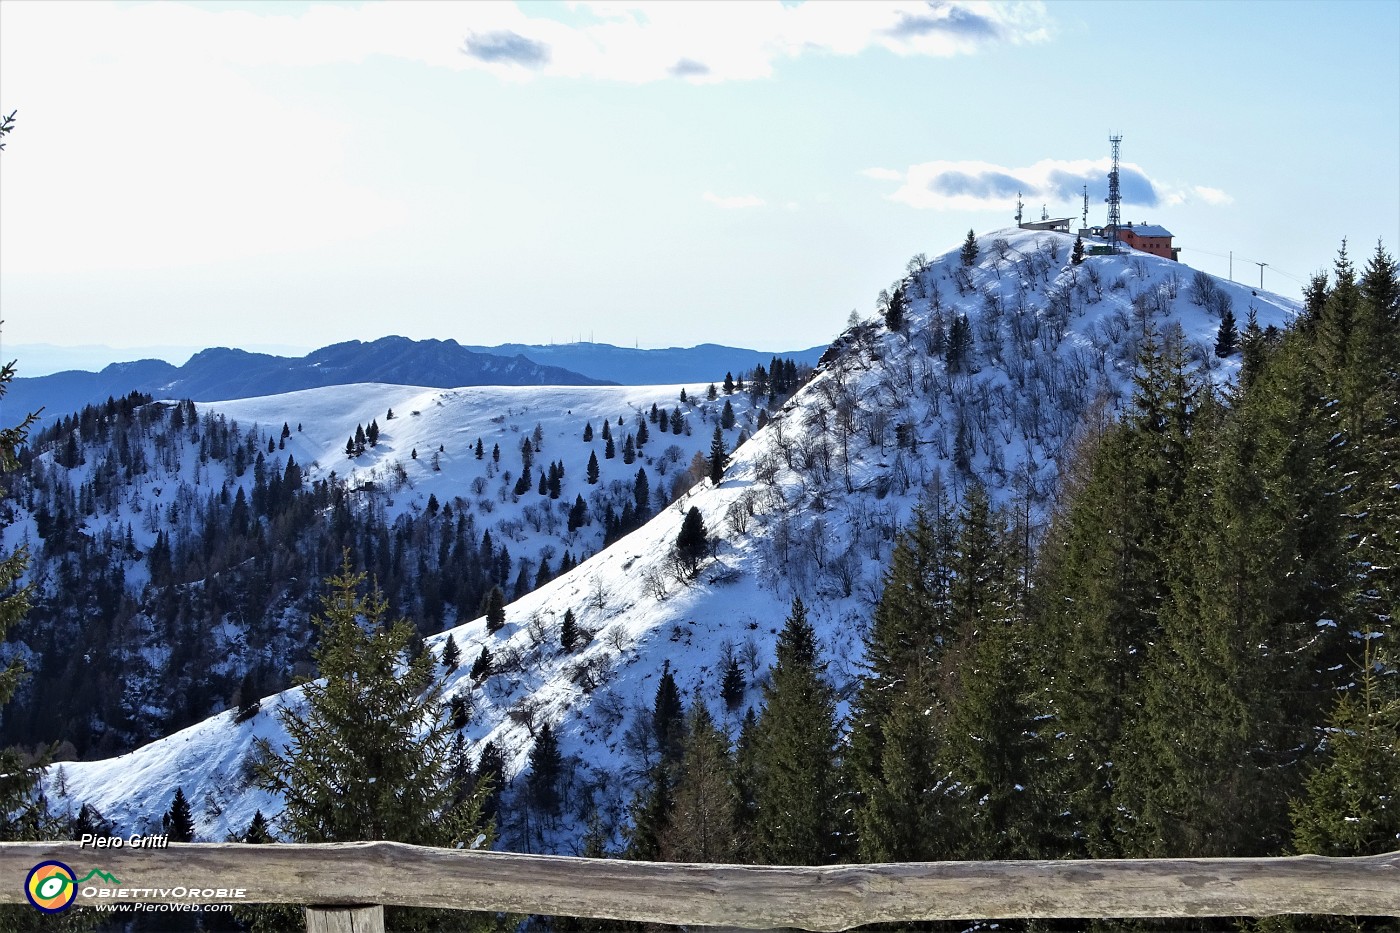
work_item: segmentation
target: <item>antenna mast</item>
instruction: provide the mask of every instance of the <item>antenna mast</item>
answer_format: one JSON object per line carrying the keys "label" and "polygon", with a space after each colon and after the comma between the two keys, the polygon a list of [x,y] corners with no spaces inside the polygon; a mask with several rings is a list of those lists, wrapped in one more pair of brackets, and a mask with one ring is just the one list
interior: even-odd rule
{"label": "antenna mast", "polygon": [[1015,218],[1018,228],[1022,225],[1023,213],[1023,206],[1021,198],[1021,192],[1018,191],[1018,195],[1016,205],[1016,211]]}
{"label": "antenna mast", "polygon": [[1119,181],[1120,176],[1119,170],[1121,135],[1115,135],[1110,137],[1112,149],[1112,168],[1108,177],[1109,181],[1109,194],[1106,200],[1108,204],[1108,246],[1112,252],[1118,252],[1118,228],[1121,222],[1120,207],[1121,199]]}
{"label": "antenna mast", "polygon": [[1088,202],[1087,189],[1087,185],[1083,185],[1083,207],[1081,227],[1087,228]]}

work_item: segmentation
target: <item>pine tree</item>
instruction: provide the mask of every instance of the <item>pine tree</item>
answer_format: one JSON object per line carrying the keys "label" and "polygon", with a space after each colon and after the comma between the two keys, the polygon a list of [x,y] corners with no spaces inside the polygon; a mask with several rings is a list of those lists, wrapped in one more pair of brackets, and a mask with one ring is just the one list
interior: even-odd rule
{"label": "pine tree", "polygon": [[962,267],[971,267],[976,263],[979,253],[979,249],[974,231],[970,229],[966,239],[960,251],[960,259]]}
{"label": "pine tree", "polygon": [[591,421],[586,423],[583,431],[582,438],[584,442],[591,442],[593,439],[594,433]]}
{"label": "pine tree", "polygon": [[563,762],[557,739],[551,725],[547,722],[540,727],[529,757],[529,775],[527,786],[532,804],[541,815],[548,817],[556,817],[560,814],[562,802],[559,787],[563,769]]}
{"label": "pine tree", "polygon": [[[574,503],[570,510],[568,518],[568,530],[572,532],[582,527],[587,523],[588,517],[587,505],[579,493]],[[564,573],[566,569],[561,563],[560,574]]]}
{"label": "pine tree", "polygon": [[737,657],[731,654],[725,666],[721,689],[721,696],[730,712],[736,712],[742,703],[746,692],[746,683]]}
{"label": "pine tree", "polygon": [[281,797],[286,806],[280,818],[283,831],[293,841],[316,842],[389,839],[423,845],[458,846],[470,842],[480,829],[480,801],[475,795],[457,804],[459,787],[453,779],[451,729],[443,714],[442,680],[434,674],[434,658],[426,651],[411,659],[409,649],[415,630],[405,621],[386,624],[387,603],[378,593],[360,597],[364,574],[351,574],[347,565],[329,580],[322,613],[315,621],[321,637],[315,653],[320,679],[304,684],[304,706],[283,706],[278,715],[289,741],[283,749],[274,749],[265,739],[259,742],[258,786]]}
{"label": "pine tree", "polygon": [[483,646],[482,651],[474,662],[470,672],[471,679],[480,680],[492,675],[492,658],[488,647]]}
{"label": "pine tree", "polygon": [[591,485],[597,484],[600,476],[600,468],[596,454],[596,452],[591,452],[590,456],[586,469],[586,482]]}
{"label": "pine tree", "polygon": [[831,863],[841,857],[844,837],[843,798],[837,767],[838,732],[835,716],[835,695],[824,675],[825,665],[818,659],[815,635],[801,600],[796,597],[777,644],[777,662],[764,689],[765,706],[757,727],[754,750],[755,852],[760,861],[770,864],[812,865]]}
{"label": "pine tree", "polygon": [[257,810],[248,827],[238,840],[248,844],[266,844],[274,841],[269,824],[261,810]]}
{"label": "pine tree", "polygon": [[729,862],[735,854],[736,830],[734,823],[737,801],[731,775],[733,765],[728,753],[728,741],[713,721],[703,700],[698,696],[693,700],[684,728],[684,744],[673,794],[670,818],[659,839],[661,857],[668,861],[711,863]]}
{"label": "pine tree", "polygon": [[712,401],[717,400],[718,396],[718,390],[713,382],[708,385],[706,396],[707,400]]}
{"label": "pine tree", "polygon": [[928,766],[935,752],[934,687],[944,648],[953,642],[954,630],[951,615],[952,558],[954,529],[947,502],[940,495],[919,508],[909,529],[897,541],[864,651],[869,673],[862,679],[852,708],[849,752],[845,764],[855,796],[854,821],[862,860],[891,861],[932,858],[938,851],[939,827],[934,826],[933,789],[939,778]]}
{"label": "pine tree", "polygon": [[1231,309],[1227,307],[1222,314],[1221,320],[1217,333],[1215,345],[1215,353],[1217,357],[1224,358],[1234,355],[1238,348],[1239,338],[1236,319]]}
{"label": "pine tree", "polygon": [[690,577],[695,577],[700,565],[709,549],[709,537],[703,518],[696,507],[692,506],[687,513],[677,538],[675,549],[678,558]]}
{"label": "pine tree", "polygon": [[722,481],[728,458],[723,433],[721,426],[716,425],[712,439],[709,460],[709,475],[712,485],[718,486]]}
{"label": "pine tree", "polygon": [[970,859],[1032,858],[1042,854],[1036,802],[1036,769],[1045,752],[1036,736],[1039,726],[1025,686],[1029,675],[1024,617],[1012,564],[1016,548],[999,512],[992,510],[984,489],[974,484],[964,499],[953,550],[949,616],[957,629],[939,675],[940,700],[947,713],[934,758],[934,774],[948,778],[936,825],[945,855]]}
{"label": "pine tree", "polygon": [[639,521],[644,521],[651,511],[651,496],[649,480],[645,468],[639,468],[634,480],[633,491],[635,511]]}
{"label": "pine tree", "polygon": [[626,437],[624,442],[623,459],[624,464],[630,465],[636,460],[636,449],[633,435],[630,432]]}
{"label": "pine tree", "polygon": [[670,418],[670,429],[672,434],[679,436],[685,432],[685,422],[683,414],[679,408],[674,408],[671,413]]}
{"label": "pine tree", "polygon": [[377,424],[377,420],[372,420],[370,424],[366,429],[365,434],[366,440],[369,446],[376,446],[379,438],[380,430]]}
{"label": "pine tree", "polygon": [[460,650],[455,639],[449,635],[444,646],[442,653],[442,664],[446,671],[451,672],[456,670],[460,663]]}
{"label": "pine tree", "polygon": [[243,675],[240,686],[240,697],[239,708],[235,718],[235,723],[241,723],[250,719],[259,712],[261,703],[251,669]]}
{"label": "pine tree", "polygon": [[649,439],[649,432],[647,426],[647,419],[639,415],[637,419],[636,438],[636,444],[639,452]]}
{"label": "pine tree", "polygon": [[667,660],[663,665],[663,671],[654,699],[652,718],[652,728],[655,735],[662,765],[670,769],[679,762],[683,747],[684,735],[684,711],[676,683]]}
{"label": "pine tree", "polygon": [[570,653],[575,649],[578,637],[578,630],[573,610],[569,607],[565,612],[561,625],[560,634],[560,645],[564,652]]}
{"label": "pine tree", "polygon": [[492,587],[485,597],[481,611],[485,617],[487,632],[494,633],[498,631],[504,626],[506,620],[505,609],[505,595],[501,586],[497,585]]}
{"label": "pine tree", "polygon": [[1292,802],[1293,843],[1296,852],[1333,856],[1370,855],[1393,850],[1400,835],[1400,757],[1400,692],[1396,689],[1394,672],[1379,659],[1370,639],[1358,673],[1358,688],[1343,694],[1332,711],[1326,732],[1325,752],[1306,778],[1304,794]]}
{"label": "pine tree", "polygon": [[721,413],[720,426],[725,429],[730,429],[734,427],[736,422],[734,410],[730,400],[726,399]]}
{"label": "pine tree", "polygon": [[1085,251],[1082,236],[1077,234],[1071,255],[1071,261],[1073,265],[1081,265],[1085,260]]}
{"label": "pine tree", "polygon": [[896,288],[889,297],[884,310],[884,316],[887,327],[891,332],[899,332],[903,330],[905,318],[905,304],[904,290],[902,286]]}
{"label": "pine tree", "polygon": [[[47,763],[45,754],[31,762],[12,749],[0,750],[0,841],[15,841],[41,837],[42,800],[34,794],[40,770]],[[0,598],[0,642],[5,640],[7,631],[24,618],[29,609],[31,590],[30,584],[19,585],[28,567],[28,550],[22,546],[0,560],[0,593],[6,594]],[[26,443],[28,432],[37,416],[32,413],[16,426],[0,429],[0,472],[8,472],[18,468],[17,450]],[[25,676],[24,664],[16,655],[0,671],[0,707],[8,702]],[[0,399],[6,394],[15,375],[13,363],[0,367]],[[154,577],[157,569],[154,553],[149,562]],[[0,125],[7,132],[11,121],[7,118]]]}
{"label": "pine tree", "polygon": [[165,814],[162,821],[165,830],[171,842],[193,842],[195,835],[194,823],[191,809],[181,786],[177,788],[170,807]]}
{"label": "pine tree", "polygon": [[723,384],[723,391],[725,395],[732,395],[736,387],[734,379],[731,372],[726,372],[725,378]]}

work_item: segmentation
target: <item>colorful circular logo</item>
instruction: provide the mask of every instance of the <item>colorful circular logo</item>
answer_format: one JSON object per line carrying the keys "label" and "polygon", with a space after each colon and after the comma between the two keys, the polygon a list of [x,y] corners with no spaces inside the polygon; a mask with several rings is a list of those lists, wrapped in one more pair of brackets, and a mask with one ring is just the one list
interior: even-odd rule
{"label": "colorful circular logo", "polygon": [[33,867],[26,878],[25,891],[28,901],[39,911],[47,913],[57,913],[65,910],[71,906],[77,895],[75,874],[66,864],[56,861],[44,861]]}

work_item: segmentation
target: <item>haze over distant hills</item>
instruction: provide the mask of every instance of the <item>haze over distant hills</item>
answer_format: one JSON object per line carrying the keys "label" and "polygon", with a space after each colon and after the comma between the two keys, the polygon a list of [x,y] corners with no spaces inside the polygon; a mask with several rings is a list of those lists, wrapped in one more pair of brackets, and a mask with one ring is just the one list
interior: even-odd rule
{"label": "haze over distant hills", "polygon": [[675,347],[660,349],[625,348],[603,343],[578,342],[546,345],[504,344],[497,347],[466,346],[468,350],[503,355],[521,355],[538,363],[566,368],[596,378],[628,385],[643,385],[719,381],[727,372],[735,374],[751,370],[758,365],[767,366],[775,355],[801,364],[816,365],[827,345],[773,353],[708,343],[692,347]]}
{"label": "haze over distant hills", "polygon": [[470,351],[451,340],[412,340],[394,335],[371,342],[351,341],[328,346],[297,359],[228,348],[203,349],[181,367],[159,360],[113,363],[97,373],[74,371],[14,381],[5,402],[10,411],[31,411],[43,407],[45,420],[79,409],[84,405],[140,390],[164,398],[188,398],[198,401],[237,399],[332,385],[367,382],[447,388],[474,385],[602,385],[608,382],[552,366],[542,366],[518,355],[512,358]]}
{"label": "haze over distant hills", "polygon": [[[769,363],[774,353],[710,344],[695,347],[646,350],[591,343],[556,345],[507,344],[495,348],[458,345],[454,340],[417,340],[393,336],[369,342],[351,341],[327,346],[299,358],[218,347],[194,352],[182,366],[168,362],[188,352],[175,347],[134,348],[128,351],[104,347],[38,348],[41,368],[56,365],[66,350],[74,362],[117,358],[140,351],[160,351],[157,358],[112,362],[96,372],[72,368],[33,378],[17,377],[4,401],[10,412],[43,410],[43,421],[134,391],[203,401],[245,398],[331,385],[367,382],[447,388],[478,385],[641,385],[720,381],[727,372],[739,373]],[[814,365],[825,346],[775,354]],[[20,372],[24,372],[29,356],[20,359]]]}

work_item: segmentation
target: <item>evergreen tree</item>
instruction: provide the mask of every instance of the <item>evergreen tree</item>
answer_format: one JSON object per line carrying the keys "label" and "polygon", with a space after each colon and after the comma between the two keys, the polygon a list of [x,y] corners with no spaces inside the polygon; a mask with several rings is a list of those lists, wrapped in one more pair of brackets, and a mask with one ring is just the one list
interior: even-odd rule
{"label": "evergreen tree", "polygon": [[674,408],[671,413],[670,418],[670,430],[672,434],[679,436],[685,432],[685,424],[684,417],[679,408]]}
{"label": "evergreen tree", "polygon": [[731,653],[725,666],[721,689],[721,696],[730,712],[736,712],[742,703],[746,690],[746,683],[737,657]]}
{"label": "evergreen tree", "polygon": [[962,267],[971,267],[976,263],[979,253],[979,247],[973,230],[969,230],[967,237],[960,251],[960,259]]}
{"label": "evergreen tree", "polygon": [[684,712],[678,689],[668,661],[663,664],[663,672],[655,695],[652,716],[652,726],[663,766],[670,768],[678,763],[683,749],[684,733]]}
{"label": "evergreen tree", "polygon": [[194,841],[195,833],[192,811],[181,786],[177,788],[170,807],[166,812],[162,821],[164,830],[168,835],[169,841],[186,843]]}
{"label": "evergreen tree", "polygon": [[635,478],[633,491],[635,508],[639,521],[643,521],[651,513],[651,496],[649,480],[645,468],[639,468]]}
{"label": "evergreen tree", "polygon": [[713,721],[702,698],[698,696],[693,700],[684,728],[684,744],[677,778],[673,792],[670,818],[659,838],[661,857],[669,861],[712,863],[729,862],[735,854],[736,830],[734,824],[737,800],[731,775],[733,765],[728,753],[728,741]]}
{"label": "evergreen tree", "polygon": [[239,693],[240,697],[238,711],[235,718],[235,723],[242,723],[253,717],[260,709],[261,702],[251,669],[242,676]]}
{"label": "evergreen tree", "polygon": [[894,861],[932,858],[938,851],[939,828],[934,826],[933,790],[939,779],[928,766],[935,751],[934,686],[945,646],[952,644],[954,631],[951,616],[953,526],[947,502],[940,495],[919,508],[909,529],[898,539],[866,644],[867,675],[862,679],[851,712],[850,746],[845,765],[855,796],[854,821],[862,860]]}
{"label": "evergreen tree", "polygon": [[1032,858],[1042,854],[1036,797],[1036,769],[1045,752],[1036,737],[1038,723],[1026,689],[1028,670],[1026,627],[1012,562],[1016,548],[999,512],[993,511],[982,487],[973,485],[964,500],[953,551],[949,614],[957,630],[940,674],[940,698],[948,713],[934,757],[936,775],[947,776],[947,798],[941,803],[938,831],[945,854],[966,859]]}
{"label": "evergreen tree", "polygon": [[503,589],[497,584],[489,590],[484,600],[481,611],[485,617],[487,632],[494,633],[498,631],[504,626],[506,620],[505,609],[505,595]]}
{"label": "evergreen tree", "polygon": [[537,812],[546,817],[558,817],[561,811],[561,798],[559,785],[563,770],[563,762],[557,739],[551,726],[547,721],[540,728],[529,758],[529,775],[527,786],[531,801]]}
{"label": "evergreen tree", "polygon": [[734,427],[736,422],[734,410],[730,400],[726,399],[721,413],[720,426],[725,429],[730,429]]}
{"label": "evergreen tree", "polygon": [[723,384],[723,391],[725,395],[732,395],[735,390],[735,383],[731,372],[726,372],[725,378]]}
{"label": "evergreen tree", "polygon": [[456,670],[460,663],[460,650],[455,639],[449,635],[444,646],[442,653],[442,664],[446,671],[451,672]]}
{"label": "evergreen tree", "polygon": [[1215,354],[1221,358],[1227,358],[1237,352],[1239,341],[1239,337],[1236,320],[1232,310],[1227,307],[1222,314],[1221,321],[1217,333],[1215,345]]}
{"label": "evergreen tree", "polygon": [[613,438],[609,435],[606,439],[604,453],[605,459],[613,459],[616,455],[616,448]]}
{"label": "evergreen tree", "polygon": [[1400,835],[1400,754],[1400,692],[1396,688],[1394,672],[1381,662],[1369,640],[1355,690],[1343,694],[1333,709],[1328,725],[1325,751],[1306,779],[1304,794],[1292,803],[1293,843],[1296,852],[1332,856],[1370,855],[1393,850]]}
{"label": "evergreen tree", "polygon": [[895,288],[894,292],[889,296],[884,309],[884,316],[887,327],[892,332],[899,332],[903,330],[905,318],[905,308],[906,302],[902,285]]}
{"label": "evergreen tree", "polygon": [[630,465],[636,460],[636,452],[635,443],[633,435],[629,433],[626,437],[624,442],[623,459],[624,464]]}
{"label": "evergreen tree", "polygon": [[380,430],[377,424],[377,420],[372,420],[370,424],[366,429],[365,434],[366,440],[369,446],[376,446],[379,438]]}
{"label": "evergreen tree", "polygon": [[591,422],[586,422],[582,437],[584,442],[590,442],[593,440],[594,432]]}
{"label": "evergreen tree", "polygon": [[[588,517],[587,505],[579,493],[574,503],[570,510],[568,520],[568,530],[572,532],[582,527],[587,523]],[[560,574],[566,572],[566,568],[561,563]]]}
{"label": "evergreen tree", "polygon": [[575,649],[578,638],[578,630],[573,610],[569,607],[565,612],[561,625],[560,634],[560,645],[564,652],[570,653]]}
{"label": "evergreen tree", "polygon": [[482,651],[474,662],[469,675],[475,680],[481,680],[491,675],[492,671],[492,658],[488,647],[483,646]]}
{"label": "evergreen tree", "polygon": [[410,659],[413,628],[406,622],[385,623],[387,604],[378,593],[360,597],[363,574],[351,574],[348,565],[329,581],[322,615],[315,620],[321,636],[314,655],[322,678],[304,684],[304,707],[283,707],[278,713],[289,742],[278,751],[265,740],[259,742],[258,786],[283,798],[282,829],[292,841],[315,842],[390,839],[423,845],[456,846],[470,843],[480,829],[480,801],[475,796],[457,804],[459,786],[453,781],[450,726],[443,715],[442,680],[435,675],[432,655],[426,652]]}
{"label": "evergreen tree", "polygon": [[815,636],[802,601],[796,597],[777,644],[777,661],[764,688],[765,703],[754,739],[755,854],[761,862],[772,864],[828,864],[841,856],[844,843],[843,796],[837,770],[838,731],[835,716],[835,696],[824,675],[825,665],[818,658]]}
{"label": "evergreen tree", "polygon": [[647,426],[647,419],[639,415],[637,420],[636,437],[636,443],[639,453],[649,438],[649,432]]}
{"label": "evergreen tree", "polygon": [[709,477],[712,484],[717,486],[721,483],[728,458],[722,428],[716,424],[712,439],[709,460]]}
{"label": "evergreen tree", "polygon": [[586,482],[591,485],[597,484],[600,476],[600,468],[596,454],[596,452],[591,452],[590,456],[586,469]]}
{"label": "evergreen tree", "polygon": [[693,578],[698,571],[700,564],[709,549],[709,538],[703,518],[696,507],[692,506],[686,514],[675,545],[676,555],[689,575]]}
{"label": "evergreen tree", "polygon": [[[29,761],[15,749],[5,749],[0,752],[0,841],[15,841],[42,837],[41,823],[44,807],[42,801],[35,793],[39,770],[46,762],[47,755],[41,755],[37,761]],[[19,585],[28,567],[28,549],[21,547],[0,560],[0,593],[7,594],[0,597],[0,641],[4,641],[8,631],[25,616],[30,606],[31,585]],[[12,471],[19,466],[17,450],[25,444],[29,429],[38,416],[31,414],[16,426],[0,429],[0,473]],[[25,667],[17,654],[0,669],[0,707],[7,703],[25,676]],[[15,375],[13,363],[0,367],[0,399],[6,394]],[[12,115],[0,122],[0,137],[10,129]],[[157,570],[155,562],[151,561],[153,576]]]}
{"label": "evergreen tree", "polygon": [[1071,254],[1071,261],[1073,265],[1081,265],[1085,260],[1085,251],[1082,236],[1077,235]]}
{"label": "evergreen tree", "polygon": [[237,840],[249,844],[266,844],[274,841],[269,824],[261,810],[257,810],[247,829]]}
{"label": "evergreen tree", "polygon": [[710,383],[707,389],[706,396],[707,400],[712,401],[716,400],[718,397],[718,390],[714,383]]}

